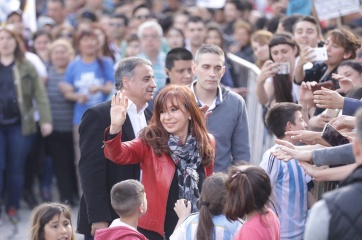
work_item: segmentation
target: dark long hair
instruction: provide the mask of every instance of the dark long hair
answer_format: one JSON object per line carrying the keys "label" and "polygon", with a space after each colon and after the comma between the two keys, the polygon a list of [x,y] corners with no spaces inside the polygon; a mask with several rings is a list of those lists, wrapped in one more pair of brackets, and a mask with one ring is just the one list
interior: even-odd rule
{"label": "dark long hair", "polygon": [[242,218],[247,214],[252,213],[255,209],[261,216],[267,213],[265,206],[269,199],[272,190],[269,176],[267,174],[264,170],[259,167],[253,166],[243,166],[241,167],[232,167],[229,176],[228,180],[226,182],[227,195],[227,199],[224,210],[226,217],[230,220],[237,220],[238,218]]}
{"label": "dark long hair", "polygon": [[226,200],[226,189],[225,184],[227,177],[227,175],[223,173],[217,173],[205,179],[203,184],[200,198],[199,215],[199,221],[197,230],[196,235],[196,239],[201,239],[208,240],[215,239],[214,232],[214,224],[212,218],[214,216],[222,214],[224,205]]}
{"label": "dark long hair", "polygon": [[162,110],[167,108],[166,106],[168,102],[170,102],[176,105],[183,105],[185,109],[191,116],[189,123],[192,127],[192,132],[199,144],[199,151],[202,158],[202,163],[205,167],[211,164],[215,156],[215,152],[211,138],[206,128],[206,121],[197,104],[194,96],[189,87],[180,85],[170,84],[160,91],[155,100],[153,115],[147,127],[144,128],[140,134],[140,138],[154,149],[155,153],[160,156],[163,153],[169,153],[168,141],[169,139],[169,133],[164,128],[161,122],[160,117]]}
{"label": "dark long hair", "polygon": [[[291,80],[289,75],[282,75],[276,74],[273,78],[273,83],[275,91],[275,98],[276,102],[293,102],[292,89],[292,83],[293,79],[292,78]],[[273,38],[270,40],[269,44],[269,48],[270,58],[274,61],[271,54],[271,48],[277,45],[284,44],[289,45],[292,49],[296,48],[298,49],[297,54],[298,56],[299,50],[299,49],[291,34],[287,33],[282,33],[278,34],[274,34]]]}
{"label": "dark long hair", "polygon": [[[71,227],[72,225],[71,211],[69,207],[63,204],[57,203],[44,203],[34,208],[31,223],[31,240],[44,240],[44,226],[51,221],[53,217],[59,215],[63,213],[65,218],[69,220]],[[70,239],[71,240],[75,240],[75,238],[73,230],[72,231],[72,235]]]}

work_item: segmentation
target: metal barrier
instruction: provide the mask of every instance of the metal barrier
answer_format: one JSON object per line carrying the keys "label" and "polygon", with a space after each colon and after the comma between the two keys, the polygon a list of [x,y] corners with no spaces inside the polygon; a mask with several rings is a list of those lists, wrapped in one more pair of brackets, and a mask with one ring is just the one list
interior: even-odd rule
{"label": "metal barrier", "polygon": [[262,106],[258,101],[256,94],[256,80],[257,76],[260,72],[260,69],[255,65],[228,52],[227,56],[233,63],[238,65],[238,69],[237,73],[239,80],[238,86],[247,86],[248,92],[246,100],[247,111],[248,113],[249,130],[251,150],[251,163],[254,165],[259,165],[260,162],[265,151],[274,145],[274,136],[269,133],[265,126],[262,118],[263,114],[263,110]]}

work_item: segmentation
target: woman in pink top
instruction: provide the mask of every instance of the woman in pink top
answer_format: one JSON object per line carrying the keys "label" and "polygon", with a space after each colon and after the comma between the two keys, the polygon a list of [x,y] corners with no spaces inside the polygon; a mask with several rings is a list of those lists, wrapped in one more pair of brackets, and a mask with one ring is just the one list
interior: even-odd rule
{"label": "woman in pink top", "polygon": [[238,167],[233,167],[230,172],[229,178],[226,183],[228,194],[228,196],[224,211],[226,216],[230,220],[235,220],[242,217],[245,221],[243,226],[234,238],[237,240],[249,239],[258,240],[280,240],[280,224],[278,218],[273,211],[266,207],[271,191],[270,179],[264,170],[258,167],[252,166],[242,166]]}

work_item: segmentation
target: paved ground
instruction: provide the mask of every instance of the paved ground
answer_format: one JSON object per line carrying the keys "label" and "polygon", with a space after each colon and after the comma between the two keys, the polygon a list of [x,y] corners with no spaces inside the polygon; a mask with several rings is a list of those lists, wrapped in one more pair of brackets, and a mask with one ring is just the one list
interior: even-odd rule
{"label": "paved ground", "polygon": [[[30,239],[30,227],[31,211],[23,202],[21,205],[21,209],[19,212],[20,218],[21,218],[18,224],[14,225],[15,224],[10,223],[6,215],[2,215],[2,223],[0,226],[0,240],[26,240]],[[78,209],[77,207],[72,209],[72,217],[73,229],[75,230]],[[76,234],[76,240],[83,240],[83,235]]]}

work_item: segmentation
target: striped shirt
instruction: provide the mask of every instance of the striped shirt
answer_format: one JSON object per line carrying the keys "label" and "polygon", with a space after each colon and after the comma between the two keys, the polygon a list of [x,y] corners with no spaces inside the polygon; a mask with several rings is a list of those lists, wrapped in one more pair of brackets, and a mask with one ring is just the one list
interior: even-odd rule
{"label": "striped shirt", "polygon": [[[234,239],[235,234],[238,232],[242,225],[241,220],[235,221],[230,221],[223,215],[219,215],[217,216],[213,216],[212,219],[215,227],[215,240],[230,240]],[[181,226],[176,229],[170,237],[170,240],[183,240],[185,239],[192,240],[196,239],[196,235],[199,219],[199,213],[194,213],[189,216],[181,225]]]}
{"label": "striped shirt", "polygon": [[280,223],[280,235],[282,240],[291,239],[295,240],[303,238],[304,229],[307,216],[307,193],[308,191],[307,182],[311,180],[310,176],[306,175],[303,169],[298,164],[297,160],[293,159],[287,162],[284,162],[275,158],[275,157],[269,153],[279,147],[275,145],[264,153],[260,166],[262,168],[266,171],[270,178],[272,187],[272,194],[270,198],[271,204],[271,208],[278,215]]}
{"label": "striped shirt", "polygon": [[59,86],[60,82],[64,81],[64,73],[57,73],[54,66],[50,66],[48,72],[48,78],[46,88],[48,96],[50,103],[53,120],[53,125],[54,131],[68,132],[72,132],[73,126],[72,120],[73,118],[74,106],[73,102],[69,101],[65,99],[60,91]]}
{"label": "striped shirt", "polygon": [[152,67],[154,75],[154,80],[158,89],[162,89],[166,84],[166,80],[167,76],[165,72],[165,63],[166,55],[164,52],[160,51],[156,61],[154,62],[152,62],[150,58],[144,53],[141,53],[137,56],[139,57],[147,59],[151,61],[152,63]]}

